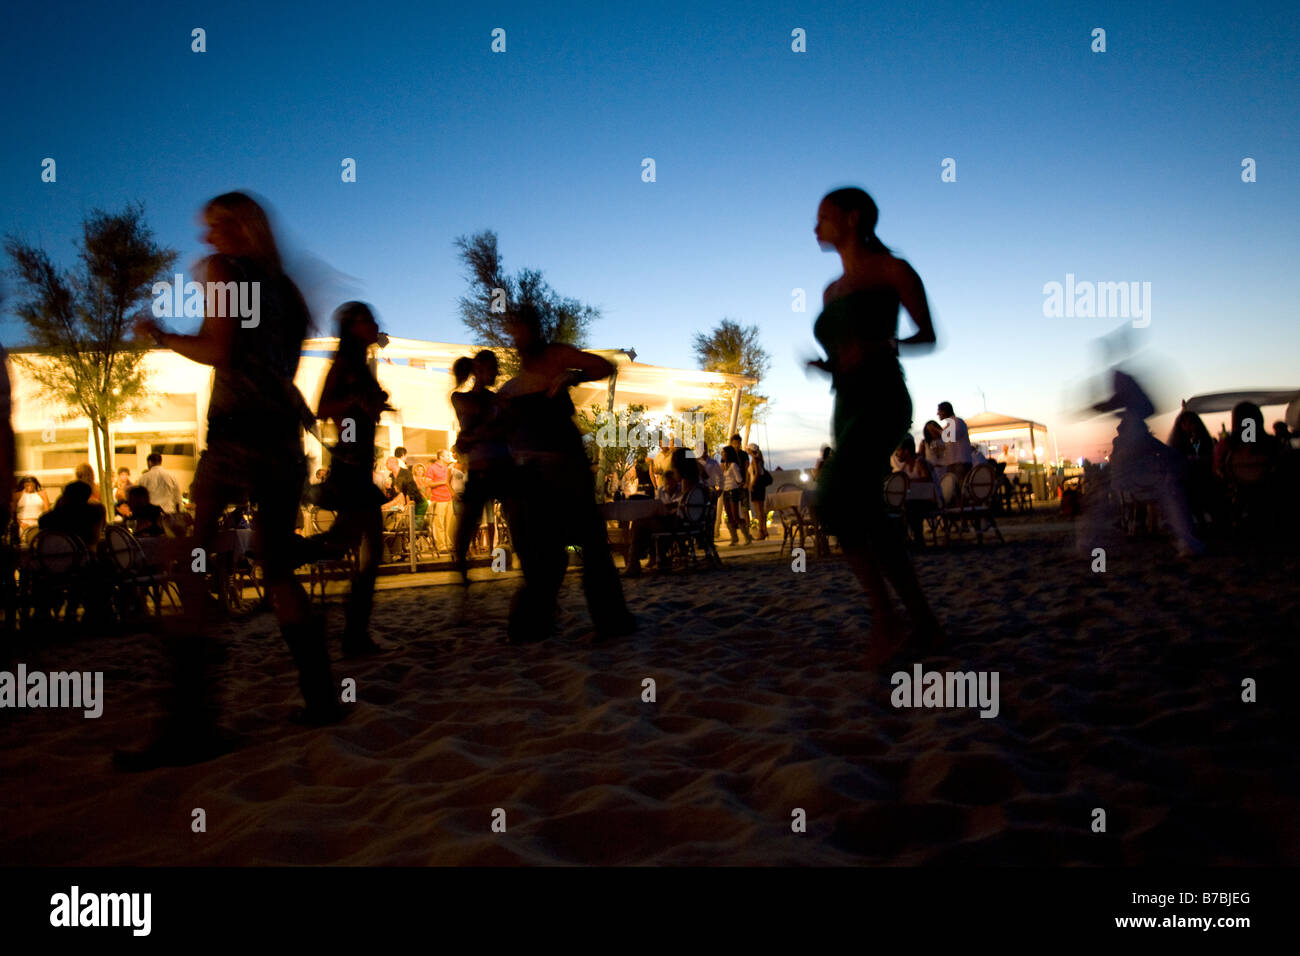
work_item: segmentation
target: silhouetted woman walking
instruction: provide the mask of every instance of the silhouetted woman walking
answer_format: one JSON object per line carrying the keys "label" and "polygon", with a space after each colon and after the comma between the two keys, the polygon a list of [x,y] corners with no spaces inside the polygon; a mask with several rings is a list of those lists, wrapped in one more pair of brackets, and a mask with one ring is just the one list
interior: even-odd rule
{"label": "silhouetted woman walking", "polygon": [[387,395],[378,382],[367,361],[368,348],[379,341],[381,334],[372,311],[366,304],[354,301],[343,304],[335,312],[339,342],[337,354],[323,384],[317,418],[336,422],[340,441],[331,450],[331,466],[322,494],[322,507],[335,511],[335,523],[325,537],[336,546],[357,549],[358,562],[348,599],[342,645],[345,656],[363,656],[384,650],[370,637],[369,624],[382,545],[383,525],[381,507],[386,497],[373,481],[372,466],[377,422],[383,411],[391,411]]}
{"label": "silhouetted woman walking", "polygon": [[[814,324],[814,333],[828,357],[808,364],[830,374],[835,396],[833,423],[834,451],[818,475],[818,505],[825,527],[836,536],[866,592],[872,609],[872,637],[867,657],[880,662],[903,643],[903,629],[885,581],[891,583],[912,618],[916,646],[925,647],[942,640],[942,631],[919,585],[901,537],[888,526],[880,485],[889,472],[890,457],[912,425],[912,403],[897,355],[899,346],[930,346],[937,340],[921,279],[907,262],[894,257],[874,233],[879,211],[870,196],[859,188],[844,188],[829,193],[819,205],[815,234],[823,248],[832,248],[840,255],[845,273],[825,289],[823,311]],[[900,342],[896,338],[900,302],[918,327],[917,334]]]}
{"label": "silhouetted woman walking", "polygon": [[520,359],[520,371],[500,388],[508,421],[507,439],[515,465],[510,475],[509,518],[512,537],[523,566],[524,583],[511,608],[508,633],[512,643],[539,641],[551,636],[555,626],[556,602],[567,564],[567,544],[582,548],[584,591],[599,641],[633,632],[636,625],[625,604],[619,577],[610,554],[605,523],[596,507],[594,477],[576,424],[569,388],[581,382],[602,380],[614,373],[614,366],[603,358],[565,344],[547,342],[537,309],[525,305],[510,317],[509,329]]}
{"label": "silhouetted woman walking", "polygon": [[[491,389],[498,377],[498,359],[492,351],[483,349],[472,359],[461,357],[453,365],[453,372],[458,388],[472,376],[475,382],[468,392],[453,392],[450,400],[460,425],[456,450],[468,469],[462,505],[462,519],[457,526],[454,546],[456,563],[465,584],[469,584],[467,554],[482,519],[492,522],[483,512],[492,501],[505,500],[511,461],[500,418],[497,396]],[[489,540],[489,550],[496,543]]]}

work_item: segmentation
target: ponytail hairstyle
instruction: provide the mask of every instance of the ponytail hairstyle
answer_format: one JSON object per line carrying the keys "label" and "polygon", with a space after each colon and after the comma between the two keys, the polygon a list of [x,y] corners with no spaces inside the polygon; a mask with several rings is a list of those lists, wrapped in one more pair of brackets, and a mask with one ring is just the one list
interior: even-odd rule
{"label": "ponytail hairstyle", "polygon": [[366,303],[355,301],[349,301],[339,306],[335,311],[333,317],[337,325],[338,345],[338,356],[365,365],[367,346],[352,334],[352,329],[357,322],[363,320],[376,321],[372,311]]}
{"label": "ponytail hairstyle", "polygon": [[463,356],[456,359],[452,366],[452,372],[456,383],[456,387],[460,389],[473,373],[474,369],[474,362],[470,357]]}
{"label": "ponytail hairstyle", "polygon": [[822,201],[829,202],[846,214],[855,211],[859,213],[857,237],[869,252],[890,254],[891,250],[876,236],[875,229],[879,215],[878,207],[868,193],[858,187],[846,187],[829,192]]}

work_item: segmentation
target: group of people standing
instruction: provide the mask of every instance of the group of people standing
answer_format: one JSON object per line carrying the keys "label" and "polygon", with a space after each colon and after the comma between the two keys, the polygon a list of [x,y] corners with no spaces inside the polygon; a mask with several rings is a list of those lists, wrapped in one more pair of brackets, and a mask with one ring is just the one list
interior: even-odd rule
{"label": "group of people standing", "polygon": [[[772,478],[759,447],[753,443],[745,445],[740,434],[734,434],[728,443],[722,446],[718,458],[713,458],[706,442],[700,441],[688,455],[698,466],[700,483],[716,502],[722,502],[718,520],[724,516],[730,533],[730,545],[737,545],[742,534],[747,544],[767,538],[767,512],[765,500]],[[677,452],[686,450],[674,445],[670,439],[661,439],[659,452],[651,461],[643,454],[626,470],[620,483],[610,479],[605,492],[610,497],[641,495],[661,497],[666,484],[677,472],[674,464]],[[757,535],[751,534],[751,516],[757,527]]]}

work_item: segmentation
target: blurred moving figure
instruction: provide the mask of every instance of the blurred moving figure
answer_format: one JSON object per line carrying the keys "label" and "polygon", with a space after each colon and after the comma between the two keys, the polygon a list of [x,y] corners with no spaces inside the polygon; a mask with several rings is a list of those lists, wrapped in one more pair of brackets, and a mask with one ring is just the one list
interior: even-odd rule
{"label": "blurred moving figure", "polygon": [[[1144,421],[1156,412],[1152,402],[1135,378],[1117,367],[1112,370],[1114,394],[1110,399],[1095,404],[1092,409],[1097,412],[1120,411],[1120,419],[1108,469],[1112,490],[1137,501],[1156,504],[1174,536],[1178,555],[1186,558],[1201,554],[1205,549],[1193,533],[1175,452],[1151,434]],[[1090,520],[1082,526],[1095,532],[1095,524]]]}
{"label": "blurred moving figure", "polygon": [[[342,716],[326,650],[323,621],[311,615],[307,595],[295,578],[295,521],[307,468],[301,433],[315,418],[292,383],[311,318],[300,291],[284,271],[268,218],[262,207],[244,193],[232,192],[214,198],[203,207],[204,241],[216,251],[196,269],[207,282],[249,284],[227,288],[256,289],[259,311],[251,323],[216,306],[217,293],[210,294],[201,328],[195,336],[165,332],[150,317],[139,320],[136,331],[196,362],[215,367],[208,417],[207,444],[198,463],[192,489],[195,506],[195,535],[182,543],[205,553],[215,551],[223,508],[248,498],[256,505],[257,551],[282,633],[299,671],[299,684],[306,706],[294,718],[309,725],[333,722]],[[206,575],[197,572],[181,575],[186,633],[172,635],[169,645],[174,674],[166,719],[156,740],[144,751],[118,752],[118,767],[131,770],[203,761],[230,748],[217,729],[217,687],[208,670],[205,634]]]}
{"label": "blurred moving figure", "polygon": [[492,502],[506,499],[511,464],[510,453],[503,434],[496,394],[492,391],[499,374],[498,360],[494,352],[484,349],[471,358],[458,358],[453,365],[453,372],[458,389],[472,377],[473,385],[469,391],[452,393],[451,402],[460,426],[455,450],[468,467],[460,520],[457,524],[454,546],[456,564],[465,585],[469,584],[467,557],[470,545],[482,519],[488,529],[488,552],[495,547]]}
{"label": "blurred moving figure", "polygon": [[602,380],[614,373],[614,366],[603,358],[566,344],[546,342],[537,309],[527,304],[510,315],[509,331],[521,360],[518,373],[502,386],[498,394],[506,401],[507,440],[514,462],[508,494],[511,535],[522,564],[524,582],[511,607],[508,630],[511,643],[541,641],[554,634],[557,598],[568,561],[567,544],[581,547],[585,595],[599,641],[634,632],[637,624],[625,605],[620,579],[610,554],[605,524],[595,502],[594,476],[577,427],[568,388],[581,382]]}
{"label": "blurred moving figure", "polygon": [[[824,290],[824,307],[812,330],[828,357],[808,364],[830,375],[835,396],[833,420],[834,452],[818,469],[818,507],[827,530],[836,535],[868,597],[873,622],[867,661],[880,663],[904,644],[903,624],[890,595],[891,584],[911,617],[913,632],[909,643],[918,651],[946,643],[946,638],[919,584],[904,542],[890,530],[879,487],[889,472],[889,459],[911,427],[913,406],[898,357],[898,346],[930,347],[936,340],[928,302],[919,276],[908,263],[894,257],[875,234],[879,210],[864,190],[850,188],[831,191],[819,204],[815,234],[822,247],[834,249],[841,258],[844,273]],[[919,329],[915,335],[901,342],[896,338],[900,303]]]}
{"label": "blurred moving figure", "polygon": [[381,510],[385,497],[372,478],[376,426],[382,412],[391,410],[386,392],[381,388],[367,361],[368,348],[382,337],[370,306],[354,301],[341,304],[334,314],[340,346],[323,384],[318,409],[318,419],[335,421],[340,438],[331,450],[331,464],[318,494],[318,506],[335,512],[335,523],[324,536],[327,542],[342,551],[357,549],[357,565],[346,607],[342,647],[345,658],[377,653],[385,649],[370,637],[369,626],[382,545],[383,525]]}

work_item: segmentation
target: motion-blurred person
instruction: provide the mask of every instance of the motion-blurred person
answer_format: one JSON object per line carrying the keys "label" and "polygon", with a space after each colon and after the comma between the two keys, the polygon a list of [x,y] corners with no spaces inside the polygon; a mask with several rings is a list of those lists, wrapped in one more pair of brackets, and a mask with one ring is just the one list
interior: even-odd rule
{"label": "motion-blurred person", "polygon": [[609,551],[605,522],[596,506],[593,476],[580,434],[573,421],[574,407],[568,390],[579,382],[604,380],[616,371],[613,365],[601,357],[565,344],[546,341],[539,313],[529,304],[510,315],[509,331],[520,357],[518,374],[502,386],[499,395],[507,401],[508,441],[516,465],[511,474],[510,510],[511,533],[523,567],[524,582],[510,610],[509,637],[512,642],[534,642],[551,636],[555,630],[556,601],[568,561],[567,544],[582,548],[583,584],[598,641],[631,633],[637,626],[625,603],[621,583]]}
{"label": "motion-blurred person", "polygon": [[[236,283],[226,289],[244,289],[258,306],[253,316],[228,315],[212,291],[201,327],[196,336],[166,332],[148,317],[137,322],[137,330],[191,360],[215,368],[208,414],[207,445],[199,460],[192,488],[196,508],[194,536],[182,543],[208,553],[214,550],[225,505],[248,498],[257,505],[256,536],[266,587],[297,669],[305,707],[295,718],[301,723],[322,724],[342,718],[326,648],[323,619],[311,616],[308,596],[295,578],[295,518],[307,472],[301,434],[315,417],[292,384],[311,317],[299,290],[286,273],[265,211],[247,195],[235,192],[216,197],[204,207],[205,242],[216,251],[202,265],[203,278],[212,283]],[[156,740],[144,751],[118,753],[118,765],[133,770],[203,761],[229,748],[218,732],[215,678],[208,673],[204,608],[207,586],[202,573],[182,573],[184,631],[171,642],[174,676],[167,720]]]}
{"label": "motion-blurred person", "polygon": [[[823,248],[833,248],[840,256],[844,273],[825,289],[823,310],[812,330],[828,357],[808,364],[830,374],[835,397],[833,424],[835,456],[821,468],[818,481],[818,508],[826,529],[837,537],[871,604],[872,628],[867,661],[882,662],[904,645],[904,631],[888,589],[891,584],[913,620],[912,645],[921,651],[945,642],[945,636],[918,582],[903,540],[890,529],[880,487],[888,472],[890,455],[911,429],[913,407],[898,356],[899,346],[926,347],[936,340],[928,302],[920,278],[908,263],[895,257],[874,233],[879,209],[862,189],[846,188],[828,193],[819,205],[815,235]],[[896,339],[900,304],[907,309],[919,331],[907,340]]]}
{"label": "motion-blurred person", "polygon": [[455,562],[465,585],[469,582],[467,557],[470,545],[481,519],[488,529],[487,549],[489,553],[495,548],[494,502],[506,499],[511,459],[502,429],[496,393],[492,391],[499,374],[498,360],[494,351],[483,349],[472,358],[461,357],[452,365],[457,388],[473,377],[471,390],[453,392],[451,402],[460,426],[456,448],[467,468],[461,520],[456,526],[455,545]]}
{"label": "motion-blurred person", "polygon": [[369,627],[382,544],[382,517],[380,509],[385,498],[370,476],[377,422],[384,411],[391,411],[387,394],[378,383],[367,362],[368,348],[378,342],[382,334],[370,307],[355,301],[342,304],[334,313],[339,342],[338,351],[323,384],[318,409],[318,419],[335,421],[340,438],[331,450],[331,466],[320,491],[322,506],[335,512],[335,521],[324,538],[337,548],[356,550],[357,562],[346,607],[342,647],[345,658],[363,656],[386,650],[371,638]]}

